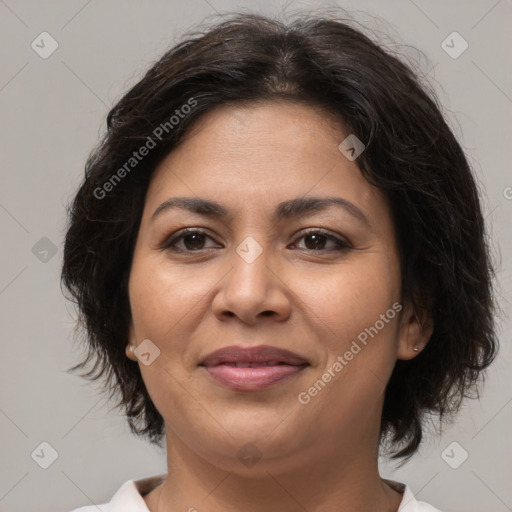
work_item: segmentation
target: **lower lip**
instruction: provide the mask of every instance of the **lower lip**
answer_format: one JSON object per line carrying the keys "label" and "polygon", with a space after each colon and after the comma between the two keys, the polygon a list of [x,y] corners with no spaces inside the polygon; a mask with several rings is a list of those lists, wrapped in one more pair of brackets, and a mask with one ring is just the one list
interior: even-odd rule
{"label": "lower lip", "polygon": [[279,382],[299,374],[306,366],[281,365],[271,366],[249,367],[238,367],[223,364],[205,368],[214,379],[230,389],[238,391],[255,391],[265,389]]}

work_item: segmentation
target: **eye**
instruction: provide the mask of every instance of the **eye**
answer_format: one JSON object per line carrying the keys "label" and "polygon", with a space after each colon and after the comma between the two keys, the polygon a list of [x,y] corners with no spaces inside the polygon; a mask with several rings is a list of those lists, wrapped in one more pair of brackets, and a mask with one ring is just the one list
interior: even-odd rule
{"label": "eye", "polygon": [[[207,240],[214,240],[205,231],[195,228],[186,228],[165,240],[161,247],[163,249],[181,252],[196,252],[217,247],[214,245],[207,247]],[[297,248],[315,252],[324,251],[339,251],[353,247],[347,241],[328,232],[316,229],[302,234],[294,243],[292,247],[297,247],[297,240],[305,239],[305,247],[299,247]],[[331,243],[331,247],[327,246]]]}
{"label": "eye", "polygon": [[[305,249],[311,251],[339,251],[353,247],[347,242],[347,241],[323,230],[312,230],[305,233],[296,240],[304,239],[305,243]],[[334,247],[324,247],[329,243],[334,244]]]}
{"label": "eye", "polygon": [[[205,246],[205,240],[208,239],[213,240],[206,232],[198,229],[188,228],[181,231],[177,235],[173,235],[169,238],[165,240],[161,247],[163,249],[187,252],[194,252],[206,249],[213,248]],[[181,243],[180,247],[176,246]]]}

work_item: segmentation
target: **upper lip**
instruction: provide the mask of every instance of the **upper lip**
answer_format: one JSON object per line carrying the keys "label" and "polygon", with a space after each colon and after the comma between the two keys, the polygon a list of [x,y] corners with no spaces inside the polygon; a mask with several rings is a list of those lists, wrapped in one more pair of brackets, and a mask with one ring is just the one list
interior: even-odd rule
{"label": "upper lip", "polygon": [[256,363],[267,364],[271,362],[298,366],[300,365],[309,364],[306,360],[291,351],[270,346],[263,345],[253,347],[231,346],[219,349],[212,352],[202,359],[199,366],[215,366],[226,363]]}

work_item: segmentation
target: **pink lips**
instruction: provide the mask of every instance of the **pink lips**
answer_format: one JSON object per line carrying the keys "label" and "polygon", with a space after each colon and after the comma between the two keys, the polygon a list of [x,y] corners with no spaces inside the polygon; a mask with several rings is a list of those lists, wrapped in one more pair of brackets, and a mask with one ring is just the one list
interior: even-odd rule
{"label": "pink lips", "polygon": [[264,346],[250,347],[232,346],[217,350],[208,355],[200,364],[215,380],[231,389],[239,391],[254,391],[267,388],[284,379],[297,374],[310,364],[305,360],[292,352],[274,347]]}

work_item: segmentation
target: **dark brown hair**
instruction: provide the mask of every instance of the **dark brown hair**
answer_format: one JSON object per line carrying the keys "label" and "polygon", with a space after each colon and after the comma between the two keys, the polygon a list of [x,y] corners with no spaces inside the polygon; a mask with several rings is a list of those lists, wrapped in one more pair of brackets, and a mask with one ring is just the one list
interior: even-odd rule
{"label": "dark brown hair", "polygon": [[[192,122],[217,106],[230,103],[282,99],[318,105],[337,118],[367,146],[356,162],[366,179],[384,191],[389,200],[398,238],[401,261],[403,298],[418,307],[429,307],[435,328],[425,350],[411,361],[398,361],[386,389],[380,432],[395,450],[394,457],[409,457],[419,447],[426,416],[454,414],[463,398],[475,390],[479,375],[495,357],[497,346],[493,317],[492,270],[477,185],[462,149],[444,119],[434,95],[422,86],[411,68],[347,22],[321,17],[296,18],[288,24],[258,15],[234,15],[202,33],[194,33],[164,54],[109,112],[105,137],[86,162],[85,177],[69,209],[69,221],[65,241],[62,281],[78,305],[81,325],[85,330],[88,350],[87,358],[72,370],[94,363],[85,376],[93,380],[104,376],[111,395],[119,395],[118,406],[123,407],[132,431],[160,445],[165,426],[145,387],[138,365],[124,355],[131,315],[127,287],[132,257],[149,181],[158,162],[175,148]],[[128,160],[151,140],[154,144],[143,159]]]}

